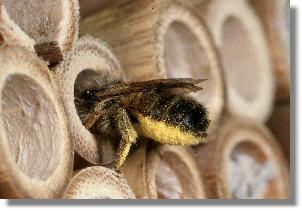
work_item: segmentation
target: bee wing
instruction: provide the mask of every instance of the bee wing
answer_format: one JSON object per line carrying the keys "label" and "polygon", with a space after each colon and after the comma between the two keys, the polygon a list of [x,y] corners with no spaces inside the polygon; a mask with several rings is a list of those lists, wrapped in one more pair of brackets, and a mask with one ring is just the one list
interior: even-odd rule
{"label": "bee wing", "polygon": [[174,91],[184,93],[196,92],[202,90],[202,88],[196,85],[208,79],[177,78],[174,78],[172,79],[158,79],[145,81],[133,82],[127,82],[110,85],[102,90],[99,90],[96,94],[96,98],[101,99],[122,95],[130,94],[132,93],[148,91]]}

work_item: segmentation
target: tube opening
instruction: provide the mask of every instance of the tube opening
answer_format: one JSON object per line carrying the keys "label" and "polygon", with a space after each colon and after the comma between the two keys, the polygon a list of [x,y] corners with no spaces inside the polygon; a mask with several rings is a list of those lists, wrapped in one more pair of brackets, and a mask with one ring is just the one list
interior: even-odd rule
{"label": "tube opening", "polygon": [[59,119],[54,105],[50,98],[40,85],[34,80],[26,75],[18,74],[14,74],[7,77],[2,92],[1,106],[2,120],[3,125],[8,143],[9,149],[13,159],[21,170],[28,176],[41,180],[46,180],[55,170],[59,162],[60,156],[61,135]]}
{"label": "tube opening", "polygon": [[251,38],[240,21],[234,17],[229,17],[224,23],[223,28],[223,32],[221,50],[220,49],[222,62],[225,71],[226,81],[229,87],[235,90],[240,96],[248,101],[253,101],[257,97],[259,90],[258,90],[261,73],[261,67],[257,57],[257,53],[254,48]]}
{"label": "tube opening", "polygon": [[3,3],[10,17],[28,36],[32,38],[38,43],[52,41],[59,34],[60,26],[61,22],[63,18],[63,13],[57,11],[62,11],[63,3],[62,5],[63,0],[41,1],[29,1],[7,0],[3,0]]}
{"label": "tube opening", "polygon": [[267,191],[273,187],[276,179],[276,169],[273,161],[269,160],[266,154],[255,144],[247,140],[242,142],[235,146],[231,153],[229,160],[227,171],[228,179],[228,183],[230,187],[231,193],[233,198],[237,198],[241,199],[248,198],[264,198]]}
{"label": "tube opening", "polygon": [[[109,84],[113,83],[114,80],[108,75],[106,71],[101,71],[104,73],[97,72],[93,70],[89,69],[85,69],[79,73],[75,81],[74,86],[74,101],[77,114],[83,125],[85,117],[91,112],[95,105],[95,104],[84,100],[81,96],[88,90],[99,90],[105,86]],[[92,129],[92,133],[97,140],[97,149],[98,153],[102,155],[102,160],[103,164],[107,164],[112,162],[116,159],[115,157],[119,144],[118,140],[118,136],[111,124],[111,122],[97,122],[98,126]],[[87,145],[86,140],[81,140],[81,141]],[[81,146],[82,147],[78,150],[82,150],[86,147]],[[87,152],[79,152],[82,157],[82,153],[86,153]],[[86,157],[87,155],[83,156]]]}
{"label": "tube opening", "polygon": [[190,172],[189,168],[185,162],[176,154],[172,152],[164,152],[161,156],[155,175],[155,180],[158,198],[163,199],[185,199],[196,198],[194,190],[196,190],[196,186],[201,184],[195,184],[192,181],[193,176]]}
{"label": "tube opening", "polygon": [[193,94],[199,99],[203,102],[208,102],[212,95],[212,88],[213,90],[211,79],[210,67],[207,55],[202,46],[198,38],[187,25],[179,21],[173,21],[169,26],[164,36],[164,56],[165,66],[167,73],[168,78],[192,78],[196,79],[198,78],[209,79],[202,84],[204,90],[200,92]]}

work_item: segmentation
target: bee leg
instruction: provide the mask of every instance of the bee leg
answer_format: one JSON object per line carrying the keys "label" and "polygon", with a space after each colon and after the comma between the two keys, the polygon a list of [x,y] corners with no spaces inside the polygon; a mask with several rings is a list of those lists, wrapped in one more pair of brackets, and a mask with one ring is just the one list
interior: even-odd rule
{"label": "bee leg", "polygon": [[[84,118],[83,123],[84,121],[84,126],[89,130],[97,121],[100,117],[100,116],[105,115],[111,110],[118,106],[115,99],[107,99],[109,100],[104,100],[97,103],[96,105],[90,113],[89,115]],[[109,105],[111,104],[110,108],[108,108],[108,104]]]}
{"label": "bee leg", "polygon": [[121,108],[118,108],[116,112],[114,118],[116,127],[120,134],[121,138],[117,154],[117,160],[115,166],[115,167],[118,171],[124,162],[130,150],[131,145],[136,142],[137,134],[135,130],[125,109]]}

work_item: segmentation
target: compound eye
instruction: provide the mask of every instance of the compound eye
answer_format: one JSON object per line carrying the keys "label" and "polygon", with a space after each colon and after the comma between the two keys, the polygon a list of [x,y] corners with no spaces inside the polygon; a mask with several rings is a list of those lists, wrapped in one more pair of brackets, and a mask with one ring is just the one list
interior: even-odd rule
{"label": "compound eye", "polygon": [[95,93],[92,91],[89,90],[85,92],[83,97],[84,97],[85,100],[90,101],[94,101],[95,99]]}

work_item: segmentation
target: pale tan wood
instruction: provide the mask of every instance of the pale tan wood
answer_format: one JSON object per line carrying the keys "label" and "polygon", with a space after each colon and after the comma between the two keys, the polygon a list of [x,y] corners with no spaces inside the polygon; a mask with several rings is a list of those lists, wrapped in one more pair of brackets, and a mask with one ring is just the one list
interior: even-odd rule
{"label": "pale tan wood", "polygon": [[211,0],[194,6],[194,8],[199,15],[203,17],[217,46],[223,68],[227,99],[226,106],[228,111],[233,115],[240,116],[244,118],[248,118],[254,121],[265,122],[270,116],[272,111],[275,93],[275,85],[268,44],[266,39],[266,35],[259,18],[251,6],[246,0],[228,0],[224,1],[216,0]]}
{"label": "pale tan wood", "polygon": [[95,166],[93,167],[89,167],[84,169],[77,172],[72,179],[67,187],[63,197],[65,199],[135,199],[134,194],[131,189],[128,185],[126,180],[122,174],[119,174],[112,170],[101,166]]}
{"label": "pale tan wood", "polygon": [[80,34],[89,34],[104,39],[113,50],[122,65],[127,80],[137,81],[138,80],[149,80],[155,78],[177,78],[181,77],[198,78],[205,78],[209,80],[200,85],[205,88],[200,92],[193,95],[198,101],[206,106],[209,110],[211,124],[208,133],[210,134],[218,128],[224,103],[224,90],[220,65],[217,56],[215,48],[212,43],[210,36],[202,20],[194,13],[192,9],[177,1],[142,0],[126,1],[122,0],[116,2],[93,15],[82,19],[80,26]]}
{"label": "pale tan wood", "polygon": [[290,96],[290,45],[289,47],[290,39],[289,3],[289,0],[268,0],[264,1],[260,0],[249,0],[250,3],[256,11],[262,22],[267,38],[270,50],[270,55],[272,59],[272,63],[276,79],[277,87],[277,101],[285,101],[289,102]]}
{"label": "pale tan wood", "polygon": [[202,199],[206,198],[202,180],[195,160],[190,149],[184,147],[178,146],[161,145],[157,146],[151,144],[143,140],[144,143],[140,143],[137,147],[135,147],[123,166],[121,170],[127,179],[130,186],[133,190],[137,198],[158,199]]}
{"label": "pale tan wood", "polygon": [[121,168],[121,172],[125,175],[129,185],[132,189],[137,199],[156,199],[157,197],[155,182],[153,177],[150,177],[149,169],[147,165],[149,161],[148,152],[150,148],[148,144],[144,141],[136,147],[132,147],[133,153],[129,154],[125,162]]}
{"label": "pale tan wood", "polygon": [[46,63],[39,59],[29,51],[22,48],[7,45],[0,48],[0,100],[1,104],[0,139],[0,198],[58,198],[63,192],[72,173],[73,157],[73,152],[69,138],[66,121],[63,114],[63,110],[59,104],[57,95]]}
{"label": "pale tan wood", "polygon": [[84,18],[97,12],[105,8],[107,8],[114,3],[120,0],[79,0],[80,10],[80,14],[81,18]]}
{"label": "pale tan wood", "polygon": [[101,138],[93,134],[85,128],[79,116],[80,110],[78,109],[85,110],[85,108],[77,108],[75,105],[75,97],[86,90],[97,89],[108,81],[108,77],[113,80],[122,80],[123,76],[119,62],[107,47],[103,41],[89,36],[87,36],[79,39],[75,45],[74,49],[66,55],[66,59],[58,65],[54,71],[58,89],[60,92],[60,97],[65,110],[69,125],[69,130],[75,151],[86,160],[93,164],[107,164],[113,162],[115,159],[116,150],[113,145],[115,140],[111,137]]}
{"label": "pale tan wood", "polygon": [[213,0],[189,0],[191,1],[183,0],[178,0],[182,3],[185,4],[194,9],[195,8],[199,8],[197,9],[203,8],[204,10],[206,6],[207,7],[210,3]]}
{"label": "pale tan wood", "polygon": [[28,0],[24,1],[10,0],[2,0],[0,3],[0,33],[6,43],[13,45],[18,45],[23,46],[32,51],[37,53],[38,56],[40,56],[47,61],[51,63],[55,63],[62,60],[67,51],[71,49],[78,35],[79,4],[77,0],[68,0],[36,1]]}
{"label": "pale tan wood", "polygon": [[[204,182],[207,195],[210,198],[228,199],[237,198],[251,198],[274,199],[289,198],[289,170],[283,154],[278,143],[270,132],[262,125],[256,124],[246,120],[241,120],[231,117],[227,117],[216,139],[211,141],[207,144],[194,148],[195,154],[199,164],[201,174]],[[250,191],[244,191],[243,187],[249,187]]]}

